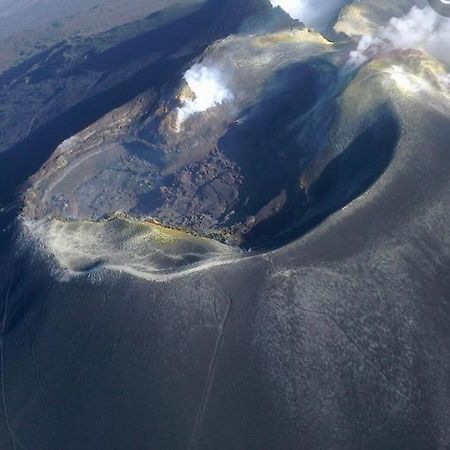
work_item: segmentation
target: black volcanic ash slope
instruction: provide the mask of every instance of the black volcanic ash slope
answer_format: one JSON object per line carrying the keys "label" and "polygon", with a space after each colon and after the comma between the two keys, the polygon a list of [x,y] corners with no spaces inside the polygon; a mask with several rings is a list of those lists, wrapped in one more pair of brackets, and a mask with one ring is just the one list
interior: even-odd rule
{"label": "black volcanic ash slope", "polygon": [[[450,176],[450,94],[445,67],[420,51],[398,51],[378,57],[353,73],[341,77],[337,69],[347,56],[346,44],[334,45],[315,33],[289,26],[286,30],[232,36],[211,45],[206,52],[192,41],[173,48],[178,57],[152,55],[157,60],[128,60],[119,41],[120,67],[114,67],[114,50],[96,63],[93,57],[67,68],[72,74],[60,84],[64,92],[82,76],[100,76],[101,92],[73,107],[45,123],[56,127],[58,140],[50,141],[50,128],[34,132],[14,160],[8,151],[0,162],[2,198],[11,198],[18,183],[46,162],[29,181],[21,217],[8,229],[0,228],[0,288],[2,303],[0,343],[0,449],[220,450],[240,449],[297,450],[445,450],[450,448]],[[178,129],[176,110],[190,94],[180,77],[195,62],[220,69],[221,62],[235,82],[235,101],[192,116]],[[266,252],[245,252],[146,220],[154,212],[179,224],[235,227],[249,245],[262,245]],[[166,32],[183,23],[196,39],[208,31],[190,28],[182,17],[163,26]],[[89,107],[95,112],[85,124],[75,119]],[[117,205],[131,208],[128,215],[108,215]],[[221,189],[236,194],[208,203]],[[224,198],[236,211],[223,216]],[[207,28],[212,17],[204,16],[205,22],[193,22]],[[145,35],[169,37],[154,30]],[[18,180],[19,163],[26,165]],[[36,160],[25,161],[36,150]],[[134,89],[146,90],[136,98]]]}

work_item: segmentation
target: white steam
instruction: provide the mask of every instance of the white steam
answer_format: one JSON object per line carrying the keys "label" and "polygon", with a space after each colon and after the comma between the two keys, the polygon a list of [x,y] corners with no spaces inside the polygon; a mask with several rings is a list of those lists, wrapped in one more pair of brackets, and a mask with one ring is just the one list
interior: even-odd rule
{"label": "white steam", "polygon": [[298,19],[307,25],[319,29],[326,27],[344,4],[348,3],[347,0],[271,0],[272,6],[276,7],[279,6],[292,17]]}
{"label": "white steam", "polygon": [[304,15],[305,11],[305,2],[300,0],[271,0],[272,6],[275,7],[280,7],[292,17],[300,19]]}
{"label": "white steam", "polygon": [[233,94],[227,87],[225,78],[219,69],[212,68],[199,64],[195,64],[184,74],[184,79],[192,92],[193,96],[183,100],[183,104],[178,110],[178,124],[180,125],[189,117],[194,114],[203,112],[229,101],[233,100]]}
{"label": "white steam", "polygon": [[356,50],[351,52],[348,61],[346,65],[346,69],[355,69],[367,62],[377,55],[387,53],[395,49],[416,49],[425,51],[437,58],[445,62],[450,63],[450,20],[440,16],[431,8],[427,7],[423,9],[414,6],[406,15],[400,18],[392,18],[387,26],[380,28],[375,36],[363,36],[360,40]]}

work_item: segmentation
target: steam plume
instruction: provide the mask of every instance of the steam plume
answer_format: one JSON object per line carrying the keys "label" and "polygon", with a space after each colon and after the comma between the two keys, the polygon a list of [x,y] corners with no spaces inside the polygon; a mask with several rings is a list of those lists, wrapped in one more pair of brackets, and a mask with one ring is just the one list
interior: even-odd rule
{"label": "steam plume", "polygon": [[307,25],[319,29],[321,29],[327,26],[337,13],[342,6],[349,2],[345,0],[275,0],[271,0],[272,6],[276,7],[279,6],[294,18],[298,19]]}
{"label": "steam plume", "polygon": [[363,36],[358,43],[357,49],[351,52],[345,69],[351,70],[357,68],[370,60],[377,55],[389,52],[395,49],[417,49],[425,51],[437,58],[445,62],[450,63],[450,21],[440,16],[429,7],[422,9],[414,6],[406,15],[400,18],[393,18],[386,27],[380,28],[375,36]]}
{"label": "steam plume", "polygon": [[180,125],[189,117],[194,114],[206,111],[233,99],[233,95],[226,85],[226,81],[221,71],[217,69],[208,67],[200,64],[195,64],[184,74],[184,79],[192,92],[193,97],[188,99],[183,100],[183,104],[178,110],[178,124]]}

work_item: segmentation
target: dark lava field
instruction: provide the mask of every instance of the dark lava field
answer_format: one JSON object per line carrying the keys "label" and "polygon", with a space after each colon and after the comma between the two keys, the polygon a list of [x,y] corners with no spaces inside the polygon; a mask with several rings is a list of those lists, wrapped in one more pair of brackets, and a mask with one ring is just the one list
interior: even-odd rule
{"label": "dark lava field", "polygon": [[5,0],[0,15],[0,450],[443,450],[450,448],[450,29],[450,20],[435,2],[406,0],[215,0],[143,1]]}

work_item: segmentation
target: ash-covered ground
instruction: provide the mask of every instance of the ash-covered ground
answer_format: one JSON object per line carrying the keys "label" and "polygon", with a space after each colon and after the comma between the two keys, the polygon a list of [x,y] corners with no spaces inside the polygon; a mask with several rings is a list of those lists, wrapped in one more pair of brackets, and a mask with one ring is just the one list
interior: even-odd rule
{"label": "ash-covered ground", "polygon": [[[119,6],[77,5],[70,17],[56,8],[46,19],[63,21],[45,39],[46,47],[12,67],[5,52],[0,65],[11,66],[0,75],[0,260],[2,311],[0,326],[0,449],[312,449],[446,449],[450,447],[450,244],[449,240],[450,102],[449,20],[436,14],[424,1],[324,1],[319,7],[308,1],[210,0],[202,2],[137,3],[133,14],[116,16]],[[1,20],[18,18],[43,2],[8,3]],[[19,41],[28,20],[24,15],[11,36]],[[57,36],[71,37],[80,20],[85,24],[77,37],[63,41]]]}

